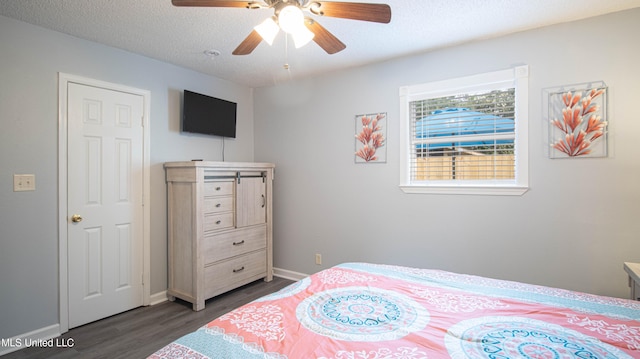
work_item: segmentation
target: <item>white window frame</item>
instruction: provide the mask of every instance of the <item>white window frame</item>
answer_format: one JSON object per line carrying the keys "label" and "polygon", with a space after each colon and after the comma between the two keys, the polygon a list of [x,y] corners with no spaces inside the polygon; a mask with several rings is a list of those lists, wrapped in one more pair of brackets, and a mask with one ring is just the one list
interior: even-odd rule
{"label": "white window frame", "polygon": [[[400,188],[406,193],[449,194],[500,195],[522,195],[529,189],[528,160],[528,65],[524,65],[509,69],[428,83],[401,87],[399,91],[400,99]],[[511,86],[515,88],[515,179],[511,180],[443,181],[415,181],[411,180],[410,165],[411,158],[410,103],[415,101],[502,88]]]}

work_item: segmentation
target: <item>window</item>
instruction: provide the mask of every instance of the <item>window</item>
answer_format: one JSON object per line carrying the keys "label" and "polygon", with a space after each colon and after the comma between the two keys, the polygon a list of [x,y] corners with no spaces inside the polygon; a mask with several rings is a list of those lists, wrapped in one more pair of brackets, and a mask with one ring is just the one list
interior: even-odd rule
{"label": "window", "polygon": [[408,193],[438,193],[520,195],[528,190],[528,142],[527,137],[528,119],[528,66],[521,66],[512,69],[400,88],[401,118],[401,189]]}

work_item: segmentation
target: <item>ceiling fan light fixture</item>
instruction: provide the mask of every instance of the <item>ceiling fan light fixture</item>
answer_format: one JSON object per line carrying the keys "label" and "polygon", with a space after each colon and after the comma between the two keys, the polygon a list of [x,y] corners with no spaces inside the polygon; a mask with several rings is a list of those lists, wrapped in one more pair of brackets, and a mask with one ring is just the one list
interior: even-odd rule
{"label": "ceiling fan light fixture", "polygon": [[296,48],[300,48],[310,42],[314,37],[314,33],[307,29],[304,23],[304,15],[302,11],[298,6],[292,5],[288,5],[279,10],[278,15],[278,24],[281,29],[292,36]]}
{"label": "ceiling fan light fixture", "polygon": [[271,46],[280,29],[292,36],[296,49],[313,40],[328,54],[334,54],[345,49],[346,45],[330,32],[311,18],[305,18],[303,11],[314,15],[329,17],[380,23],[391,23],[391,8],[388,4],[360,2],[363,0],[354,0],[358,2],[335,0],[322,1],[318,0],[252,0],[248,1],[204,0],[171,0],[173,6],[212,7],[261,9],[271,8],[274,12],[274,16],[255,27],[233,52],[234,55],[248,55],[263,41],[268,42]]}
{"label": "ceiling fan light fixture", "polygon": [[254,28],[262,38],[266,42],[270,45],[272,45],[275,38],[279,31],[279,28],[274,19],[270,17]]}
{"label": "ceiling fan light fixture", "polygon": [[280,28],[284,31],[288,33],[293,34],[301,30],[299,29],[304,27],[304,15],[299,7],[293,5],[289,5],[282,8],[279,12],[278,17],[278,21]]}
{"label": "ceiling fan light fixture", "polygon": [[295,48],[299,48],[305,45],[311,41],[314,37],[314,33],[310,31],[310,30],[303,26],[302,28],[296,30],[296,32],[292,33],[291,33],[294,43]]}

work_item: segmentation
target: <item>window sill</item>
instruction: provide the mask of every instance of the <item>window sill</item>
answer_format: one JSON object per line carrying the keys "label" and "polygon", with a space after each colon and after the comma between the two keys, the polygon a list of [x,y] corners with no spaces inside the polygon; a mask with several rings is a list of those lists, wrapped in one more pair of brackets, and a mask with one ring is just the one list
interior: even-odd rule
{"label": "window sill", "polygon": [[444,194],[467,195],[482,195],[505,196],[521,196],[530,189],[528,187],[518,186],[476,186],[472,185],[442,186],[407,185],[400,185],[400,189],[404,192],[410,194]]}

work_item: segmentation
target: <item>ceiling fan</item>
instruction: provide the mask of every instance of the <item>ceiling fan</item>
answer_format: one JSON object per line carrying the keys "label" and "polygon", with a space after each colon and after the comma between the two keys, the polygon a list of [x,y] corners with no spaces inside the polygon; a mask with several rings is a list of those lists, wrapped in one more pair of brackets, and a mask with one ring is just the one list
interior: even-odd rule
{"label": "ceiling fan", "polygon": [[304,15],[303,10],[313,15],[383,23],[389,23],[391,19],[391,10],[388,4],[358,3],[352,2],[301,0],[273,0],[251,1],[201,0],[172,0],[173,6],[194,7],[220,7],[253,9],[274,8],[274,16],[268,18],[254,29],[240,44],[233,52],[234,55],[248,55],[264,40],[270,44],[281,29],[292,36],[296,47],[302,46],[312,40],[330,55],[346,49],[346,45],[312,18]]}

